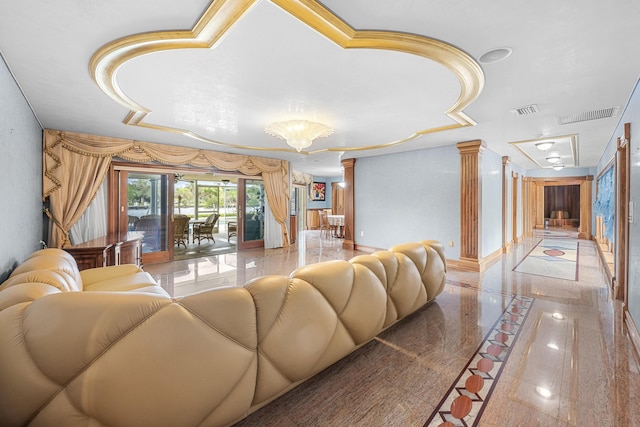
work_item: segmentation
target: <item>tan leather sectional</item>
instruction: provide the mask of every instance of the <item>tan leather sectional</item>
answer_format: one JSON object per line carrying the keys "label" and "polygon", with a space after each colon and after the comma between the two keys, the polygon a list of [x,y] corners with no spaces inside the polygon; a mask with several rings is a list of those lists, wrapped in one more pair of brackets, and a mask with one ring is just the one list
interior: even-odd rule
{"label": "tan leather sectional", "polygon": [[240,420],[371,340],[377,334],[431,301],[444,288],[446,267],[443,246],[434,240],[404,244],[346,261],[331,261],[305,266],[294,271],[290,276],[264,276],[239,287],[216,289],[180,298],[172,298],[146,273],[131,264],[79,271],[72,256],[60,249],[39,250],[17,268],[0,287],[0,425],[5,426],[225,426]]}

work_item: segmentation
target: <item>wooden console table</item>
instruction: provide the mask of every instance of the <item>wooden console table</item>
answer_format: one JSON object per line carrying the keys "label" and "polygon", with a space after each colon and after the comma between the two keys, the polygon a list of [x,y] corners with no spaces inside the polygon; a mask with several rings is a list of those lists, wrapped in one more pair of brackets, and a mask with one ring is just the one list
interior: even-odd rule
{"label": "wooden console table", "polygon": [[110,234],[96,239],[68,247],[64,249],[73,256],[80,270],[91,268],[101,267],[124,264],[134,264],[140,267],[142,266],[141,256],[142,252],[141,245],[141,241],[143,234],[139,232],[129,232]]}

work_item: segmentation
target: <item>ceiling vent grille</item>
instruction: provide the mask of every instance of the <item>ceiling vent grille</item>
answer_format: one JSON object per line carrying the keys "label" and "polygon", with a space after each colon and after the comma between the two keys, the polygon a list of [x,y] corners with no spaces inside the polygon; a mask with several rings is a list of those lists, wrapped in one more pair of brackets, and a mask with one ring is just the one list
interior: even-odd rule
{"label": "ceiling vent grille", "polygon": [[617,105],[616,107],[612,107],[569,115],[558,117],[558,124],[563,125],[570,124],[580,122],[600,119],[613,117],[617,115],[619,108]]}
{"label": "ceiling vent grille", "polygon": [[537,105],[533,104],[531,105],[525,106],[513,109],[511,111],[514,115],[519,116],[523,116],[533,114],[538,112],[539,110]]}

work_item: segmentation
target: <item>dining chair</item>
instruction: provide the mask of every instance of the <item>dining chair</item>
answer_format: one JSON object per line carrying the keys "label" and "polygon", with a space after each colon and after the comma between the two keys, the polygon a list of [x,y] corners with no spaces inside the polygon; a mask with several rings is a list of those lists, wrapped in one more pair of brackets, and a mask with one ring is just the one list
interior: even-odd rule
{"label": "dining chair", "polygon": [[328,219],[327,212],[323,210],[322,210],[320,211],[319,212],[320,226],[320,230],[321,238],[323,233],[324,233],[326,237],[333,237],[333,234],[335,234],[331,232],[334,231],[336,227],[330,224]]}

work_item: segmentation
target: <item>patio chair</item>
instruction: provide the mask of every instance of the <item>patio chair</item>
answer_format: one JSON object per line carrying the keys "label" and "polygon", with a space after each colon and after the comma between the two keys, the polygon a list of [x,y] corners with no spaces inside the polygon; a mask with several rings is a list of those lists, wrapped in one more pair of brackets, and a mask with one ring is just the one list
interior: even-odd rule
{"label": "patio chair", "polygon": [[215,239],[213,235],[214,228],[220,216],[217,212],[208,216],[206,220],[203,224],[198,224],[194,225],[194,243],[197,238],[199,245],[201,240],[205,239],[209,240],[210,238],[215,244]]}
{"label": "patio chair", "polygon": [[147,217],[143,217],[135,221],[133,230],[143,232],[143,236],[142,240],[143,246],[143,252],[159,250],[161,246],[161,217],[157,216],[151,216]]}
{"label": "patio chair", "polygon": [[174,244],[178,244],[178,248],[182,244],[186,248],[189,237],[188,230],[188,226],[190,218],[186,215],[176,214],[174,217]]}
{"label": "patio chair", "polygon": [[229,222],[227,225],[228,234],[228,238],[229,240],[232,236],[236,236],[237,238],[237,222],[233,221],[235,222]]}

